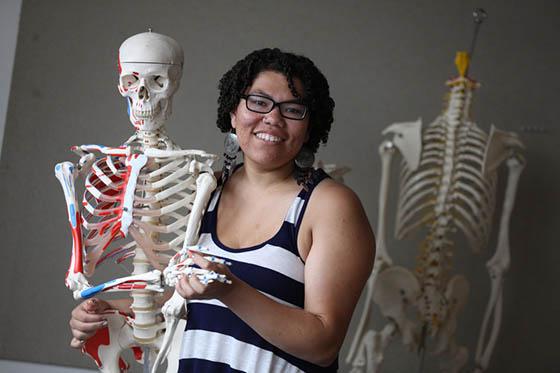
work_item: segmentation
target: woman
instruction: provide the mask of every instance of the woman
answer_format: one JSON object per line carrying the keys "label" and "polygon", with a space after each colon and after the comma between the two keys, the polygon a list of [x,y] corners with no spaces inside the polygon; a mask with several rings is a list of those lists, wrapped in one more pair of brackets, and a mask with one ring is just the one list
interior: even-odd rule
{"label": "woman", "polygon": [[[227,284],[216,282],[204,286],[194,277],[183,277],[175,289],[188,301],[189,310],[180,363],[180,372],[238,372],[299,371],[330,372],[338,370],[337,355],[342,344],[355,306],[372,267],[374,255],[374,239],[367,218],[357,197],[350,189],[326,177],[323,171],[311,169],[313,156],[320,143],[326,142],[332,121],[333,102],[326,79],[309,59],[275,49],[264,49],[253,52],[239,62],[221,78],[217,126],[224,132],[235,132],[243,157],[243,164],[234,170],[225,167],[222,185],[216,190],[204,217],[199,244],[217,256],[227,258],[231,266],[208,262],[197,252],[190,253],[197,265],[226,275],[233,283]],[[71,323],[74,348],[103,324],[97,313],[110,305],[104,302],[80,304],[73,312]]]}

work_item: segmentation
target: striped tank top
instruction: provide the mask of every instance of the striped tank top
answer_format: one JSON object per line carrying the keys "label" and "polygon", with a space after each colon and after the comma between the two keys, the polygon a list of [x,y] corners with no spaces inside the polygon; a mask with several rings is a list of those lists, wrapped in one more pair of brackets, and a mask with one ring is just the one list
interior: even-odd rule
{"label": "striped tank top", "polygon": [[[338,367],[337,361],[327,368],[321,367],[288,354],[268,342],[218,300],[189,300],[187,306],[188,314],[179,363],[179,373],[203,373],[239,372],[256,373],[336,372]],[[218,206],[222,189],[219,185],[212,197],[202,221],[199,245],[207,249],[210,255],[226,259],[232,263],[230,269],[233,274],[275,301],[290,306],[300,308],[304,308],[304,263],[298,252],[297,239],[299,228],[311,194],[316,185],[328,175],[322,170],[316,170],[308,187],[301,191],[291,205],[281,227],[273,237],[265,242],[255,246],[238,249],[233,249],[220,242],[216,234]]]}

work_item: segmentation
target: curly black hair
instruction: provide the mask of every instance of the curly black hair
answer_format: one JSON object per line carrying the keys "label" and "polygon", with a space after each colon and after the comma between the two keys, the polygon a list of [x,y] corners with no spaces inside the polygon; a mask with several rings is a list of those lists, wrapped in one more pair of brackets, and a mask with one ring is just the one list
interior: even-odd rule
{"label": "curly black hair", "polygon": [[[334,100],[330,96],[328,83],[325,77],[310,59],[306,57],[282,51],[277,48],[272,49],[267,48],[254,51],[238,62],[227,72],[223,76],[219,83],[219,89],[217,127],[223,132],[230,132],[232,128],[230,115],[236,108],[242,96],[251,85],[258,74],[264,71],[274,71],[283,74],[286,78],[291,92],[296,98],[300,98],[306,105],[309,111],[309,122],[310,126],[309,139],[304,146],[310,149],[314,154],[317,150],[320,143],[326,143],[333,119]],[[299,95],[294,86],[294,78],[299,79],[304,87],[303,98]]]}

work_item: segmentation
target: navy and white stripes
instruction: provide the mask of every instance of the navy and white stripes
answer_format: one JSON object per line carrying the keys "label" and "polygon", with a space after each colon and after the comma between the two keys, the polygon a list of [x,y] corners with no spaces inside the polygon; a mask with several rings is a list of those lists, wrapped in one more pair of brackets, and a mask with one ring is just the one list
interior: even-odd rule
{"label": "navy and white stripes", "polygon": [[[268,342],[218,300],[188,301],[188,311],[187,324],[180,356],[179,372],[295,372],[337,372],[337,361],[329,368],[322,368],[297,358],[279,349]],[[306,190],[302,190],[293,202],[279,231],[269,240],[253,247],[238,249],[229,248],[220,242],[216,234],[217,210],[222,188],[217,189],[210,202],[202,223],[200,240],[198,244],[208,250],[208,254],[226,259],[232,263],[230,270],[238,277],[262,293],[278,302],[293,307],[304,308],[304,263],[300,257],[297,248],[297,235],[303,214],[314,186],[327,176],[323,171],[319,169],[315,184]]]}

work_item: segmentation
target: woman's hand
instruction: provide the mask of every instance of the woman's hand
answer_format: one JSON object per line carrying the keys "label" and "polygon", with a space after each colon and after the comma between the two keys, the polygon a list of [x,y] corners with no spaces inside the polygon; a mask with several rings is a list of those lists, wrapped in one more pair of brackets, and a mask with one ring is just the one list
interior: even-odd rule
{"label": "woman's hand", "polygon": [[195,275],[189,276],[182,275],[176,285],[177,292],[185,299],[220,299],[229,293],[233,288],[238,280],[232,274],[227,266],[223,264],[207,261],[199,252],[189,251],[189,255],[193,260],[196,265],[203,269],[225,275],[232,283],[230,284],[214,281],[206,285],[202,284]]}
{"label": "woman's hand", "polygon": [[105,301],[96,298],[92,298],[81,303],[72,311],[71,318],[69,323],[73,337],[69,345],[74,348],[80,348],[84,345],[85,341],[95,334],[96,331],[108,324],[104,312],[112,307]]}

